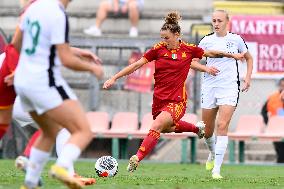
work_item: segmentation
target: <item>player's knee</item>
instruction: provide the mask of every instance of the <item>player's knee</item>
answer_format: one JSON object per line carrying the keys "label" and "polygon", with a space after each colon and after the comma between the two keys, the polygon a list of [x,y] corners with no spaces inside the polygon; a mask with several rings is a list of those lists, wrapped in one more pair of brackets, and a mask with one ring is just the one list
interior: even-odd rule
{"label": "player's knee", "polygon": [[92,136],[92,130],[91,132],[90,128],[88,128],[84,130],[84,134],[89,138],[93,137]]}
{"label": "player's knee", "polygon": [[155,120],[152,125],[151,128],[151,129],[161,133],[164,129],[162,126],[162,122],[158,120]]}
{"label": "player's knee", "polygon": [[229,123],[225,121],[220,121],[219,123],[218,121],[218,125],[217,123],[218,127],[217,130],[218,134],[225,135],[223,134],[227,134],[228,128]]}
{"label": "player's knee", "polygon": [[219,129],[224,129],[228,127],[229,122],[227,121],[218,121],[217,125]]}
{"label": "player's knee", "polygon": [[90,128],[91,127],[86,126],[86,127],[81,128],[79,131],[80,134],[84,137],[90,139],[92,138],[92,132]]}

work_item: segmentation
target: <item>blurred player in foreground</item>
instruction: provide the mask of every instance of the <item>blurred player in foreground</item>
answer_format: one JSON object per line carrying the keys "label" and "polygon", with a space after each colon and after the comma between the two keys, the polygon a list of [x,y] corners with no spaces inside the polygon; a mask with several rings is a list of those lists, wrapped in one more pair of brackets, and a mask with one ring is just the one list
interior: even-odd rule
{"label": "blurred player in foreground", "polygon": [[[69,47],[69,29],[68,18],[64,12],[70,0],[37,0],[29,6],[25,13],[19,26],[20,30],[19,39],[15,42],[21,49],[21,56],[15,74],[14,84],[16,91],[20,98],[24,110],[29,112],[32,117],[41,128],[42,133],[32,148],[31,151],[24,184],[21,188],[24,189],[39,188],[38,184],[41,173],[44,166],[49,159],[50,151],[55,141],[56,135],[61,128],[65,128],[71,133],[71,137],[65,145],[56,162],[50,169],[50,175],[55,178],[61,181],[71,189],[82,188],[82,183],[77,179],[70,175],[67,170],[80,155],[82,150],[87,146],[92,137],[89,125],[84,112],[76,97],[61,75],[60,70],[61,64],[71,69],[81,71],[88,71],[101,78],[103,73],[101,66],[94,63],[94,61],[87,61],[91,54],[85,54],[82,50]],[[78,58],[82,56],[88,58]]]}
{"label": "blurred player in foreground", "polygon": [[[6,132],[11,121],[11,118],[13,106],[16,96],[16,94],[12,85],[13,83],[14,71],[18,63],[19,54],[18,51],[19,47],[15,48],[15,43],[19,36],[19,28],[17,27],[11,43],[6,48],[4,53],[0,55],[0,92],[1,96],[0,103],[0,140]],[[35,141],[40,135],[41,131],[39,130],[33,135],[28,144],[26,148],[24,153],[25,157],[21,156],[16,160],[16,166],[21,169],[26,170],[27,165],[28,161],[27,157],[29,157],[30,151],[32,146]],[[57,153],[60,153],[64,145],[68,140],[71,134],[65,129],[61,129],[56,138],[57,142]],[[73,165],[69,167],[69,173],[77,178],[85,185],[95,184],[95,179],[91,178],[84,178],[74,173]],[[28,117],[28,113],[22,112],[19,100],[16,100],[16,108],[17,116],[22,116],[20,119],[28,120],[29,123],[33,122],[31,117]],[[101,61],[98,57],[91,53],[85,50],[77,50],[81,53],[80,57],[85,57],[91,60],[92,59],[98,63]],[[26,9],[32,3],[36,0],[27,1],[29,0],[21,0],[20,2],[23,9],[20,15],[23,15]]]}

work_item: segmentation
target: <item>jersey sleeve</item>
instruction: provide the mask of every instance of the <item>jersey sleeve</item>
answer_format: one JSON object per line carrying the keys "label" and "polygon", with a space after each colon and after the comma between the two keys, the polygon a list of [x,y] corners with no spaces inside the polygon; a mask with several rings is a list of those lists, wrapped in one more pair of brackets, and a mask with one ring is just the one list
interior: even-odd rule
{"label": "jersey sleeve", "polygon": [[246,53],[248,50],[248,48],[244,40],[241,36],[238,35],[238,51],[241,53]]}
{"label": "jersey sleeve", "polygon": [[194,47],[193,48],[193,58],[197,58],[202,59],[204,52],[205,51],[201,48],[196,46]]}
{"label": "jersey sleeve", "polygon": [[206,43],[207,39],[206,37],[203,37],[200,41],[198,45],[198,47],[202,48],[203,50],[207,50],[207,41]]}
{"label": "jersey sleeve", "polygon": [[149,62],[150,62],[157,59],[157,49],[154,47],[152,47],[152,48],[144,53],[143,57],[147,59],[148,61]]}
{"label": "jersey sleeve", "polygon": [[53,23],[51,23],[51,44],[55,44],[54,45],[58,44],[69,43],[68,35],[69,31],[68,17],[66,16],[64,12],[61,12],[61,14],[57,14],[52,20],[53,20]]}

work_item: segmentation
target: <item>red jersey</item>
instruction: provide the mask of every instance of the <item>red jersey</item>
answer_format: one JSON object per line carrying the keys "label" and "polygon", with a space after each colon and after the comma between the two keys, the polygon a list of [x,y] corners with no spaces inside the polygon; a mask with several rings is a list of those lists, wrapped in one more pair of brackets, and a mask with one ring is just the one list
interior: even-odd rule
{"label": "red jersey", "polygon": [[4,81],[5,77],[11,74],[15,69],[17,65],[19,57],[19,53],[18,52],[14,47],[14,46],[10,44],[6,47],[5,52],[6,55],[4,60],[0,69],[0,109],[5,109],[13,105],[14,101],[16,97],[16,94],[13,86],[7,86],[6,82],[5,84]]}
{"label": "red jersey", "polygon": [[168,50],[165,42],[161,42],[157,44],[151,49],[144,54],[144,57],[150,62],[155,60],[155,70],[154,77],[155,81],[154,88],[154,98],[157,98],[161,100],[171,100],[179,102],[186,99],[185,82],[190,68],[191,62],[193,58],[197,58],[201,59],[204,53],[203,49],[198,47],[193,44],[189,44],[181,41],[178,49]]}

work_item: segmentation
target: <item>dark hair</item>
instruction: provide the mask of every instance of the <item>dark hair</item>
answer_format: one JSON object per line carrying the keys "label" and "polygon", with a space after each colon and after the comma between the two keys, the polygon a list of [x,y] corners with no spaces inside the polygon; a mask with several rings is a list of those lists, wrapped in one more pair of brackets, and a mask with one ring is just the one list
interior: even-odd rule
{"label": "dark hair", "polygon": [[181,20],[181,17],[179,13],[175,11],[176,12],[172,12],[168,13],[168,14],[165,18],[165,22],[162,27],[161,30],[161,31],[168,30],[172,32],[172,33],[176,33],[180,34],[181,32],[181,28],[178,23],[179,20]]}

